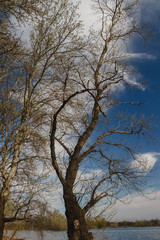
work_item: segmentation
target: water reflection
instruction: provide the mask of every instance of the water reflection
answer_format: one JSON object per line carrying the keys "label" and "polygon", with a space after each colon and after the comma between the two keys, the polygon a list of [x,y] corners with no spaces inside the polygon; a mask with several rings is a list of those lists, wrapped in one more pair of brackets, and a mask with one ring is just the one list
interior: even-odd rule
{"label": "water reflection", "polygon": [[[144,240],[159,240],[160,238],[160,227],[153,227],[149,228],[128,228],[114,229],[94,230],[91,231],[94,233],[95,239],[96,240],[139,240],[137,239]],[[15,237],[19,238],[23,238],[25,240],[67,240],[67,236],[66,232],[41,231],[18,231]],[[8,232],[8,237],[11,233],[12,232]]]}

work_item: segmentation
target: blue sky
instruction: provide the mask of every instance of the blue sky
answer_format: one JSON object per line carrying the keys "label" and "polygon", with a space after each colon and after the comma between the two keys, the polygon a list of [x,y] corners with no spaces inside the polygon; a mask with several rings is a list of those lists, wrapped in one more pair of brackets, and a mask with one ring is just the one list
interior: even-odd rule
{"label": "blue sky", "polygon": [[152,200],[147,199],[143,197],[135,197],[135,201],[128,205],[118,204],[117,208],[120,209],[115,217],[115,219],[125,218],[123,219],[143,219],[160,218],[160,212],[159,208],[160,202],[160,157],[159,155],[160,151],[160,90],[160,76],[159,72],[160,68],[160,29],[159,25],[160,21],[160,0],[144,0],[144,6],[141,10],[141,19],[142,23],[148,22],[150,26],[154,33],[154,35],[150,42],[145,42],[138,40],[134,40],[132,51],[139,53],[144,53],[148,54],[148,58],[140,59],[134,59],[133,63],[136,68],[141,75],[142,79],[146,80],[148,84],[145,91],[136,90],[132,92],[133,96],[138,100],[147,102],[139,110],[149,116],[153,115],[155,120],[154,121],[157,126],[153,128],[152,135],[153,139],[149,139],[144,143],[144,147],[142,148],[142,152],[148,155],[149,158],[154,157],[156,161],[154,168],[151,174],[151,186],[154,191],[154,195],[150,196]]}
{"label": "blue sky", "polygon": [[149,139],[145,144],[143,151],[146,152],[155,152],[160,153],[160,124],[159,126],[160,120],[160,106],[159,108],[160,100],[160,77],[159,73],[160,67],[160,29],[159,25],[160,21],[160,0],[144,0],[144,6],[141,11],[141,22],[143,23],[148,22],[154,34],[151,41],[144,42],[139,39],[135,40],[133,44],[133,51],[137,53],[144,53],[148,55],[148,58],[140,59],[134,59],[133,64],[141,75],[142,80],[145,80],[148,86],[146,87],[145,91],[137,90],[133,91],[133,96],[138,100],[142,102],[145,101],[146,103],[140,107],[140,111],[146,114],[147,117],[153,115],[154,121],[156,127],[153,128],[152,135],[153,139]]}
{"label": "blue sky", "polygon": [[160,149],[160,84],[160,76],[159,72],[160,68],[160,29],[159,25],[160,21],[160,0],[145,0],[143,8],[141,8],[141,22],[143,23],[148,22],[151,28],[154,33],[154,35],[151,41],[145,42],[137,38],[133,43],[131,51],[138,53],[145,53],[147,58],[137,58],[133,59],[133,64],[137,69],[141,76],[142,80],[145,80],[148,86],[146,87],[145,91],[138,90],[136,89],[132,91],[125,92],[126,98],[133,96],[136,101],[144,102],[145,100],[146,103],[140,107],[139,111],[143,112],[147,116],[154,115],[154,122],[157,127],[154,127],[151,134],[153,138],[148,138],[144,143],[144,145],[141,149],[142,153],[147,154],[149,159],[154,158],[156,163],[151,174],[151,188],[153,189],[154,193],[149,196],[152,200],[147,199],[143,197],[136,196],[134,200],[131,204],[126,205],[118,203],[117,206],[117,214],[115,215],[115,219],[126,219],[130,220],[134,219],[143,219],[160,218],[160,212],[159,208],[160,202],[160,156],[159,157]]}
{"label": "blue sky", "polygon": [[[152,189],[153,193],[147,196],[153,200],[150,200],[141,196],[134,196],[134,200],[132,203],[128,204],[117,203],[115,207],[117,209],[117,213],[114,218],[116,220],[121,220],[125,219],[130,220],[143,219],[160,218],[160,207],[159,209],[160,201],[160,132],[160,85],[160,34],[160,0],[141,0],[142,4],[139,15],[142,24],[147,22],[151,28],[154,33],[151,41],[144,41],[141,39],[137,38],[132,41],[129,46],[129,51],[134,54],[131,60],[132,65],[136,67],[139,78],[146,83],[145,89],[128,89],[123,92],[123,98],[128,99],[132,99],[139,102],[146,102],[140,107],[135,109],[128,107],[128,111],[133,111],[140,112],[144,113],[147,117],[153,115],[153,123],[158,126],[154,127],[151,133],[152,137],[148,137],[142,144],[140,147],[140,151],[143,157],[147,158],[153,168],[152,167],[151,177],[152,175],[150,190]],[[81,0],[80,10],[81,18],[85,21],[85,26],[86,32],[89,26],[95,21],[95,16],[93,16],[90,10],[91,0]],[[146,185],[146,191],[150,188]]]}

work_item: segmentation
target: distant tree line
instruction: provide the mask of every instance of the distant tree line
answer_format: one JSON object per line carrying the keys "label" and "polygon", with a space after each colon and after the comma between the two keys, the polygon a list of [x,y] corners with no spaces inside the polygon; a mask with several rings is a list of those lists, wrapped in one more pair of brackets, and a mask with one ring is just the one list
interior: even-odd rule
{"label": "distant tree line", "polygon": [[[44,230],[59,231],[63,231],[67,230],[67,224],[66,217],[63,215],[57,210],[53,211],[55,212],[49,213],[48,213],[44,216],[40,215],[35,218],[31,218],[30,221],[25,222],[24,220],[20,226],[19,223],[11,223],[7,225],[7,229],[13,229],[17,228],[17,225],[19,225],[18,229],[33,230]],[[100,217],[96,218],[91,218],[87,220],[87,225],[89,229],[95,229],[110,228],[114,228],[135,227],[155,227],[160,226],[160,220],[158,219],[146,220],[126,221],[126,220],[118,222],[114,222],[108,221],[103,217]]]}
{"label": "distant tree line", "polygon": [[94,219],[88,220],[88,227],[91,228],[99,228],[97,229],[106,228],[110,228],[133,227],[151,227],[160,226],[160,220],[156,219],[152,220],[143,220],[129,221],[123,220],[125,221],[118,222],[114,222],[108,221],[103,217],[99,217]]}

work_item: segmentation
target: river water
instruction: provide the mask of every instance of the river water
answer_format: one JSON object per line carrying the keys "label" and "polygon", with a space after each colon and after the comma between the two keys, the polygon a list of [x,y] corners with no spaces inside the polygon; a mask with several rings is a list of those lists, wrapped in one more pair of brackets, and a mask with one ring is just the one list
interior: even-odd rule
{"label": "river water", "polygon": [[[94,234],[95,238],[95,240],[160,240],[160,227],[152,227],[148,228],[127,228],[113,229],[95,230],[91,230]],[[67,237],[66,232],[59,232],[45,231],[41,232],[35,231],[18,231],[15,237],[24,238],[24,240],[67,240]]]}

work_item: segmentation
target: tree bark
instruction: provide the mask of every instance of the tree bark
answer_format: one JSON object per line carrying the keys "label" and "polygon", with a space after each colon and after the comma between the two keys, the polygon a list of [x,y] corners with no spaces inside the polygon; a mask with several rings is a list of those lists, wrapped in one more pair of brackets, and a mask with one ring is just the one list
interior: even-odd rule
{"label": "tree bark", "polygon": [[0,240],[4,239],[3,238],[4,228],[4,202],[1,198],[0,201]]}
{"label": "tree bark", "polygon": [[67,232],[69,240],[89,240],[93,239],[93,238],[92,234],[88,232],[88,231],[85,219],[85,215],[83,211],[79,205],[77,200],[73,193],[72,188],[68,187],[64,187],[64,200],[65,204],[66,212],[65,212],[67,220],[68,228]]}

